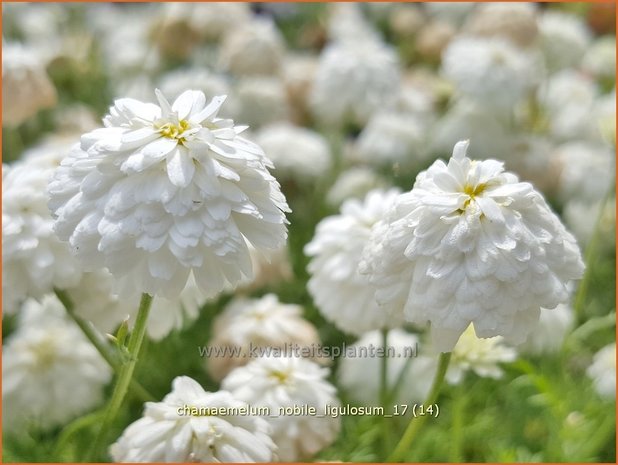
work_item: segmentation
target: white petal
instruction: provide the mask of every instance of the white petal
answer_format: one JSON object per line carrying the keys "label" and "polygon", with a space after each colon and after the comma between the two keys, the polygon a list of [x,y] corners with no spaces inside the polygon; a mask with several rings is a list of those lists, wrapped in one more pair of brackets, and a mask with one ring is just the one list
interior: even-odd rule
{"label": "white petal", "polygon": [[192,115],[189,122],[195,123],[199,123],[207,119],[211,118],[215,116],[227,97],[226,95],[214,97],[210,103],[202,110],[196,114]]}
{"label": "white petal", "polygon": [[172,111],[177,112],[179,120],[185,119],[191,112],[194,107],[194,103],[199,102],[201,95],[201,101],[204,102],[205,98],[204,94],[200,91],[187,90],[180,95],[174,102],[172,106]]}
{"label": "white petal", "polygon": [[185,149],[178,147],[168,159],[167,162],[167,168],[168,176],[172,184],[173,184],[179,187],[184,187],[188,186],[192,179],[195,172],[195,167],[192,159],[189,154]]}
{"label": "white petal", "polygon": [[454,147],[452,157],[456,159],[462,159],[466,156],[467,150],[470,142],[469,140],[466,140],[462,141],[458,141]]}

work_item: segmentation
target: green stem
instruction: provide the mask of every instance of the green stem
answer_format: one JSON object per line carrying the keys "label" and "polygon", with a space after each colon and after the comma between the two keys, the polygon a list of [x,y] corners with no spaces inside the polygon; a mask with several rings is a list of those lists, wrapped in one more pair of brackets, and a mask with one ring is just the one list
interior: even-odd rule
{"label": "green stem", "polygon": [[140,302],[137,318],[127,346],[129,357],[128,361],[123,365],[119,375],[110,401],[102,425],[91,452],[91,459],[95,459],[99,456],[99,452],[108,434],[109,430],[119,411],[128,390],[137,361],[139,353],[144,337],[148,317],[152,301],[152,296],[143,292]]}
{"label": "green stem", "polygon": [[463,461],[462,456],[463,432],[464,421],[465,417],[466,397],[463,393],[461,388],[457,388],[455,394],[453,406],[452,440],[450,450],[450,462],[456,463],[460,463]]}
{"label": "green stem", "polygon": [[387,355],[388,351],[388,330],[383,328],[381,332],[382,338],[383,357],[381,358],[380,375],[380,405],[384,408],[385,413],[382,417],[382,425],[384,456],[386,457],[391,449],[390,430],[391,425],[387,416],[386,418],[386,413],[388,410],[389,397],[388,376],[388,359]]}
{"label": "green stem", "polygon": [[[429,415],[425,414],[416,418],[411,419],[401,439],[387,461],[390,462],[396,462],[401,461],[405,454],[409,449],[415,438]],[[430,406],[435,404],[440,392],[448,367],[451,357],[451,352],[446,353],[441,353],[440,356],[437,371],[428,396],[424,404],[426,406]]]}
{"label": "green stem", "polygon": [[584,258],[584,262],[586,265],[586,270],[579,284],[573,305],[576,323],[579,324],[584,321],[584,306],[591,274],[592,262],[596,252],[597,247],[601,234],[601,223],[606,205],[612,195],[615,191],[615,187],[612,186],[603,199],[600,206],[599,212],[595,221],[593,233],[586,247]]}
{"label": "green stem", "polygon": [[[87,338],[93,345],[102,357],[112,368],[118,375],[121,369],[121,365],[118,360],[93,327],[85,320],[75,313],[73,302],[65,291],[58,289],[54,289],[55,294],[64,306],[69,316],[76,324]],[[132,393],[141,400],[145,402],[150,401],[154,401],[155,397],[148,392],[144,387],[135,380],[131,380],[130,388]]]}

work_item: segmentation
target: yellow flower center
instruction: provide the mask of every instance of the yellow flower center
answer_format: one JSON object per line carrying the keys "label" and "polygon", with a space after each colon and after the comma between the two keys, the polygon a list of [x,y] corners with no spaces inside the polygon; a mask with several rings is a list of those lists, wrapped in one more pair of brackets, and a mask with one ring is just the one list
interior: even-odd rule
{"label": "yellow flower center", "polygon": [[464,202],[463,208],[458,209],[458,214],[463,214],[471,202],[474,198],[482,193],[488,185],[481,183],[480,184],[474,185],[466,184],[464,187],[463,192],[470,197]]}
{"label": "yellow flower center", "polygon": [[271,370],[270,376],[274,378],[282,384],[284,384],[288,381],[289,375],[288,377],[288,373],[281,371],[277,370],[273,370],[272,372]]}
{"label": "yellow flower center", "polygon": [[162,136],[171,139],[177,139],[180,143],[185,139],[179,137],[183,132],[189,128],[189,121],[182,119],[177,125],[172,123],[166,123],[158,129]]}
{"label": "yellow flower center", "polygon": [[464,193],[468,195],[473,199],[475,196],[480,195],[485,189],[487,184],[481,183],[475,186],[474,186],[467,184],[464,187]]}

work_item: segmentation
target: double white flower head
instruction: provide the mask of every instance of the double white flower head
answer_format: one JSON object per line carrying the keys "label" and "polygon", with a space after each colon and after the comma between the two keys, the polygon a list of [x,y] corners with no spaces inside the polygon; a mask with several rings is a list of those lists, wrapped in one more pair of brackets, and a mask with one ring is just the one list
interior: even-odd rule
{"label": "double white flower head", "polygon": [[438,160],[427,170],[419,174],[412,191],[399,196],[385,220],[375,225],[360,265],[361,271],[369,274],[371,282],[377,287],[376,300],[388,311],[393,308],[403,309],[407,321],[420,324],[430,322],[435,346],[440,351],[451,351],[460,335],[473,322],[477,336],[485,338],[502,335],[515,344],[523,342],[538,320],[540,307],[553,308],[568,299],[567,282],[581,277],[584,267],[575,239],[564,227],[542,197],[529,183],[519,182],[515,174],[504,172],[503,163],[494,160],[474,161],[466,156],[468,140],[456,144],[448,164]]}
{"label": "double white flower head", "polygon": [[276,249],[283,245],[287,236],[284,212],[289,210],[278,184],[267,170],[273,166],[260,147],[239,136],[246,127],[235,126],[232,120],[218,118],[217,113],[225,100],[224,96],[215,97],[208,105],[203,92],[190,90],[183,93],[171,104],[157,91],[158,105],[125,98],[117,100],[104,120],[104,127],[85,134],[56,172],[50,184],[50,207],[57,217],[55,229],[61,240],[68,240],[74,252],[87,268],[107,267],[118,280],[118,291],[126,295],[141,292],[172,297],[180,293],[192,272],[201,290],[211,295],[252,275],[248,243],[258,248]]}

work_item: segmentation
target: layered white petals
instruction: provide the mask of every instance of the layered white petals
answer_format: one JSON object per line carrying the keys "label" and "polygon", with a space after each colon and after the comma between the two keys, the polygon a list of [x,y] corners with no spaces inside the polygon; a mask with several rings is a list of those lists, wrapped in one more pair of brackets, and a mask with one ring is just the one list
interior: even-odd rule
{"label": "layered white petals", "polygon": [[503,337],[481,338],[477,337],[474,328],[471,324],[464,332],[459,339],[453,350],[451,360],[446,376],[447,381],[453,384],[457,384],[461,383],[466,372],[473,371],[477,376],[497,379],[502,377],[503,372],[498,363],[506,363],[514,361],[517,357],[517,353],[514,349],[503,345]]}
{"label": "layered white petals", "polygon": [[311,130],[286,123],[279,123],[261,129],[256,136],[256,140],[268,154],[275,167],[274,173],[279,177],[295,179],[301,182],[314,180],[327,174],[332,164],[330,148],[325,138],[319,134]]}
{"label": "layered white petals", "polygon": [[222,379],[234,368],[248,363],[255,355],[254,348],[285,348],[292,344],[302,347],[309,347],[319,344],[320,340],[316,328],[309,322],[302,317],[303,309],[300,305],[280,303],[275,294],[269,294],[257,299],[237,298],[231,301],[216,319],[213,326],[213,336],[209,343],[211,354],[207,361],[208,370],[212,377],[218,380]]}
{"label": "layered white petals", "polygon": [[93,409],[103,401],[103,387],[111,380],[111,369],[75,324],[66,317],[65,309],[54,295],[46,295],[40,302],[30,299],[25,302],[20,312],[18,329],[12,333],[3,347],[2,366],[2,376],[3,426],[5,430],[18,432],[30,426],[47,430],[67,423],[72,419]]}
{"label": "layered white petals", "polygon": [[264,419],[253,415],[239,414],[223,415],[191,414],[192,409],[208,411],[215,409],[247,409],[247,404],[224,390],[215,393],[207,392],[194,380],[185,376],[174,378],[172,391],[160,402],[146,402],[143,416],[126,428],[122,435],[110,448],[112,459],[119,462],[268,462],[274,460],[276,448],[269,436],[271,429]]}
{"label": "layered white petals", "polygon": [[54,286],[61,289],[77,284],[81,276],[81,269],[77,261],[73,257],[67,244],[60,241],[53,230],[54,221],[47,207],[48,197],[46,191],[48,183],[70,143],[71,138],[50,138],[24,153],[23,158],[9,167],[3,164],[2,209],[2,219],[3,311],[10,314],[16,311],[21,301],[28,297],[38,298],[53,291]]}
{"label": "layered white petals", "polygon": [[473,161],[465,156],[468,141],[457,143],[448,164],[438,160],[426,171],[419,174],[413,189],[399,197],[385,220],[375,226],[369,246],[365,250],[361,268],[377,288],[376,297],[385,310],[403,309],[408,321],[421,324],[430,321],[440,351],[450,351],[461,333],[473,322],[477,336],[485,338],[502,335],[514,343],[521,343],[538,321],[540,307],[552,308],[569,298],[567,283],[582,276],[584,266],[575,239],[564,227],[542,197],[530,184],[519,182],[516,176],[503,170],[503,164],[495,160]]}
{"label": "layered white petals", "polygon": [[322,124],[335,124],[340,125],[350,122],[358,124],[365,124],[375,111],[394,105],[398,92],[400,81],[398,60],[395,51],[380,42],[379,41],[352,41],[336,42],[327,46],[322,53],[311,92],[310,104],[317,120]]}
{"label": "layered white petals", "polygon": [[[340,428],[340,419],[325,415],[326,406],[335,407],[339,405],[335,387],[326,380],[329,370],[321,367],[315,363],[305,359],[294,357],[263,357],[233,371],[222,381],[222,388],[231,392],[235,397],[251,404],[270,408],[270,414],[266,419],[273,428],[272,437],[278,448],[279,459],[283,461],[296,461],[309,458],[333,442],[336,438]],[[311,407],[315,408],[317,415],[302,415],[280,414],[280,408]]]}
{"label": "layered white petals", "polygon": [[184,287],[191,272],[201,290],[209,296],[252,276],[248,243],[259,249],[277,249],[283,245],[287,237],[284,212],[289,210],[278,184],[268,171],[272,165],[260,147],[237,135],[242,129],[234,126],[232,121],[216,117],[226,96],[215,97],[209,104],[201,91],[186,91],[171,104],[157,91],[158,105],[127,99],[117,100],[104,120],[105,127],[85,134],[56,172],[49,186],[51,209],[57,217],[54,229],[60,238],[69,242],[75,254],[90,270],[106,266],[118,281],[116,292],[127,295],[144,292],[174,298]]}
{"label": "layered white petals", "polygon": [[363,251],[369,240],[372,226],[383,218],[384,214],[394,202],[399,192],[396,188],[386,191],[377,189],[368,193],[364,200],[349,199],[342,205],[340,214],[325,218],[318,224],[314,238],[305,247],[305,254],[312,258],[307,268],[311,276],[308,285],[308,289],[322,315],[343,331],[358,335],[375,329],[396,327],[403,323],[403,316],[401,309],[393,308],[388,309],[378,306],[374,299],[374,289],[367,276],[359,273],[358,266]]}

